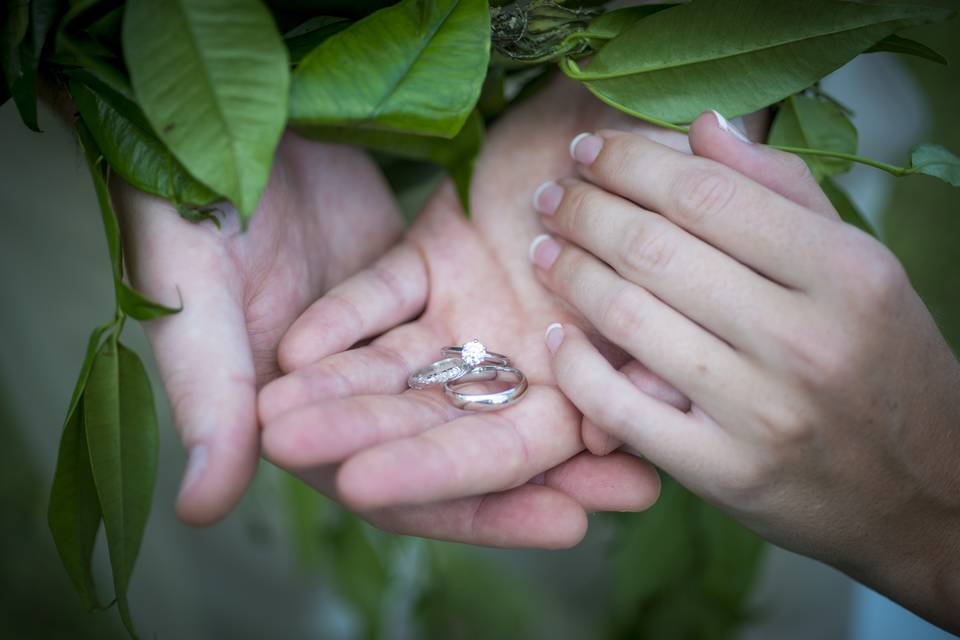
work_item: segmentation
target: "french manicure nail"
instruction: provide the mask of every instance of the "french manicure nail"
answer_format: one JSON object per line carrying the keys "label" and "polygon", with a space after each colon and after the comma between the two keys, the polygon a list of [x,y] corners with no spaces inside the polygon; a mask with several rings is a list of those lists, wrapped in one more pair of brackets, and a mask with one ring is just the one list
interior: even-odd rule
{"label": "french manicure nail", "polygon": [[580,133],[572,139],[569,147],[569,151],[572,158],[583,165],[589,166],[596,160],[604,144],[604,139],[591,133]]}
{"label": "french manicure nail", "polygon": [[552,237],[546,234],[543,234],[536,237],[532,242],[529,249],[529,257],[531,262],[542,269],[549,269],[555,262],[560,252],[561,247]]}
{"label": "french manicure nail", "polygon": [[722,114],[715,110],[711,110],[715,117],[719,128],[724,131],[733,134],[738,139],[751,145],[751,142],[747,136],[735,126],[730,123]]}
{"label": "french manicure nail", "polygon": [[187,491],[198,482],[205,470],[207,463],[208,454],[206,445],[195,445],[190,450],[186,469],[181,486],[180,493]]}
{"label": "french manicure nail", "polygon": [[535,210],[544,215],[553,215],[556,211],[562,198],[564,193],[564,189],[554,181],[547,181],[540,185],[534,193],[533,199],[533,203]]}
{"label": "french manicure nail", "polygon": [[555,353],[563,341],[564,335],[563,326],[559,323],[553,323],[547,327],[545,334],[545,341],[548,349],[551,353]]}

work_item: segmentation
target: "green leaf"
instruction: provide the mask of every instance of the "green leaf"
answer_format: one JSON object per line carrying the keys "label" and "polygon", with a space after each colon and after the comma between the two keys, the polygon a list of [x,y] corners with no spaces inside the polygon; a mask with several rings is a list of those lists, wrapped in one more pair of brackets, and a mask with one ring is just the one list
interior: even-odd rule
{"label": "green leaf", "polygon": [[12,95],[24,124],[34,131],[40,131],[37,116],[37,85],[39,62],[47,37],[57,13],[59,3],[55,0],[32,0],[29,4],[29,26],[19,46],[21,76],[13,82],[10,88]]}
{"label": "green leaf", "polygon": [[587,29],[582,32],[574,34],[570,37],[584,38],[588,40],[593,48],[598,49],[607,41],[617,37],[625,30],[640,20],[663,10],[675,7],[675,4],[649,4],[621,8],[606,12],[595,18],[591,21]]}
{"label": "green leaf", "polygon": [[[768,139],[768,144],[816,149],[852,154],[857,153],[857,130],[844,112],[837,104],[819,97],[800,95],[788,98],[780,107],[774,120]],[[849,171],[852,164],[851,160],[807,155],[802,157],[808,165],[816,181],[820,182],[826,177]]]}
{"label": "green leaf", "polygon": [[117,305],[124,313],[139,320],[147,320],[179,312],[182,308],[178,309],[167,307],[150,301],[127,285],[123,280],[123,267],[122,246],[119,227],[103,171],[100,165],[102,157],[92,134],[82,119],[76,122],[76,129],[81,146],[85,153],[98,201],[107,242],[114,282]]}
{"label": "green leaf", "polygon": [[20,75],[10,86],[10,91],[24,125],[36,132],[40,132],[37,115],[37,84],[38,62],[37,56],[29,42],[26,38],[19,46]]}
{"label": "green leaf", "polygon": [[360,128],[340,127],[297,127],[297,131],[309,138],[331,143],[356,145],[402,158],[426,162],[444,167],[454,181],[461,204],[466,212],[470,211],[469,196],[472,173],[475,162],[483,143],[484,129],[481,116],[475,110],[455,138],[450,139]]}
{"label": "green leaf", "polygon": [[273,155],[285,124],[289,75],[287,51],[269,12],[259,0],[174,0],[158,3],[147,0],[131,0],[126,7],[123,24],[124,52],[136,98],[156,134],[188,171],[205,185],[232,200],[244,221],[251,217],[269,176]]}
{"label": "green leaf", "polygon": [[84,426],[82,400],[82,395],[72,407],[62,434],[48,509],[48,524],[62,562],[87,610],[103,608],[99,602],[91,569],[92,554],[102,517],[91,469]]}
{"label": "green leaf", "polygon": [[93,477],[103,514],[116,597],[121,617],[131,635],[135,635],[127,598],[127,590],[140,547],[150,508],[157,470],[157,424],[153,397],[148,377],[138,356],[118,342],[114,333],[104,344],[95,358],[82,403],[87,442]]}
{"label": "green leaf", "polygon": [[13,84],[19,79],[22,73],[20,58],[20,45],[26,35],[29,24],[29,4],[27,0],[9,0],[0,10],[4,18],[0,24],[0,63],[2,63],[2,69],[8,88],[12,88]]}
{"label": "green leaf", "polygon": [[88,1],[74,2],[60,21],[55,40],[55,46],[52,55],[47,55],[47,62],[67,68],[80,69],[125,98],[129,101],[134,101],[133,92],[123,64],[114,51],[92,35],[90,30],[117,10],[114,2]]}
{"label": "green leaf", "polygon": [[941,145],[928,143],[915,146],[911,151],[911,157],[909,173],[918,173],[938,178],[956,187],[960,187],[960,158]]}
{"label": "green leaf", "polygon": [[603,101],[626,112],[674,123],[689,122],[706,109],[715,108],[728,117],[748,114],[802,90],[891,34],[905,27],[946,18],[951,12],[930,7],[874,5],[830,0],[737,0],[695,0],[640,20],[605,45],[583,70],[567,59],[564,72],[585,82],[588,88]]}
{"label": "green leaf", "polygon": [[152,301],[131,287],[121,282],[118,291],[118,304],[124,313],[139,321],[146,321],[178,313],[183,310],[183,303],[181,298],[179,308],[168,307]]}
{"label": "green leaf", "polygon": [[864,53],[885,52],[889,52],[915,56],[922,58],[944,65],[948,65],[948,60],[943,56],[923,43],[896,35],[890,35],[879,42]]}
{"label": "green leaf", "polygon": [[876,236],[876,231],[870,223],[843,190],[830,179],[825,179],[820,184],[820,186],[843,221],[864,231],[872,235]]}
{"label": "green leaf", "polygon": [[176,203],[208,204],[217,199],[218,195],[193,178],[156,137],[137,105],[84,73],[72,74],[69,83],[70,92],[77,109],[101,152],[112,169],[126,181],[141,190],[170,200]]}
{"label": "green leaf", "polygon": [[305,56],[315,49],[318,45],[333,35],[350,26],[351,22],[341,17],[329,16],[317,16],[307,21],[284,35],[285,42],[289,53],[290,65],[298,65]]}
{"label": "green leaf", "polygon": [[326,40],[302,61],[293,76],[290,100],[290,118],[295,124],[333,126],[348,125],[452,138],[459,132],[478,99],[489,61],[490,35],[488,6],[486,0],[405,0],[399,4],[376,12]]}

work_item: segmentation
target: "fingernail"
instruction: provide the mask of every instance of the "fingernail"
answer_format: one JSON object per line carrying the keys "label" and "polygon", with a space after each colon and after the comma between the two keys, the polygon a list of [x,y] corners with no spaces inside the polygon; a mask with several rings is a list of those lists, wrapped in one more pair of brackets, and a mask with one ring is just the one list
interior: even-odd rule
{"label": "fingernail", "polygon": [[534,193],[533,200],[533,204],[536,211],[546,215],[553,215],[556,211],[562,198],[564,193],[564,189],[554,181],[547,181],[540,185]]}
{"label": "fingernail", "polygon": [[590,133],[580,133],[572,139],[569,147],[569,151],[572,158],[583,165],[589,166],[596,160],[604,144],[603,138]]}
{"label": "fingernail", "polygon": [[532,242],[529,249],[529,258],[531,262],[542,269],[549,269],[555,262],[560,252],[561,247],[552,237],[546,234],[543,234],[536,237]]}
{"label": "fingernail", "polygon": [[547,327],[545,334],[545,340],[547,348],[551,353],[555,353],[562,343],[564,336],[563,326],[559,323],[553,323]]}
{"label": "fingernail", "polygon": [[205,470],[207,462],[207,447],[204,445],[196,445],[190,449],[188,461],[181,486],[180,492],[181,494],[187,491],[198,482]]}
{"label": "fingernail", "polygon": [[751,142],[747,136],[735,126],[730,123],[722,114],[715,110],[711,110],[715,117],[719,128],[724,131],[733,134],[738,139],[751,145]]}

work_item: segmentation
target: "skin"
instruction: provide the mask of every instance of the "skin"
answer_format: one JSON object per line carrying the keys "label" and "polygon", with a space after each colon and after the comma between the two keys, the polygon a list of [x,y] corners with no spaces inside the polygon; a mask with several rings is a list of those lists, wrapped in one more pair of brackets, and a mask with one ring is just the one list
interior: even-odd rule
{"label": "skin", "polygon": [[[553,237],[539,242],[532,257],[538,278],[548,289],[582,313],[589,325],[568,322],[546,335],[553,371],[562,391],[598,429],[631,446],[681,482],[778,545],[830,563],[943,627],[960,632],[960,475],[955,470],[960,454],[960,366],[891,252],[868,235],[842,222],[798,160],[741,140],[710,112],[693,123],[689,139],[694,155],[680,153],[641,135],[602,130],[575,146],[579,175],[539,191],[540,221]],[[604,358],[577,325],[592,327],[683,393],[692,403],[681,410],[640,391]]]}
{"label": "skin", "polygon": [[150,298],[175,307],[184,302],[181,313],[145,323],[180,436],[191,455],[176,507],[182,520],[202,526],[222,518],[240,498],[251,480],[259,457],[259,433],[256,412],[256,390],[279,374],[275,352],[282,334],[311,302],[348,276],[366,266],[396,241],[402,230],[401,216],[378,169],[365,154],[355,149],[312,143],[288,132],[279,145],[269,184],[247,230],[242,234],[236,212],[226,210],[220,230],[210,222],[196,224],[183,220],[166,202],[136,190],[116,179],[112,181],[112,195],[121,219],[127,261],[133,283]]}
{"label": "skin", "polygon": [[[586,512],[600,510],[640,510],[650,505],[659,493],[659,479],[649,463],[623,453],[603,457],[584,452],[580,414],[556,388],[542,340],[546,321],[559,317],[569,321],[578,318],[537,283],[524,253],[538,228],[530,213],[530,184],[573,169],[565,141],[585,126],[635,126],[563,78],[495,124],[477,164],[472,193],[472,219],[465,218],[449,185],[442,186],[399,245],[374,265],[330,291],[297,320],[279,346],[279,363],[288,374],[263,388],[259,400],[264,455],[386,530],[495,546],[565,547],[578,543],[586,529]],[[491,350],[508,354],[529,379],[530,389],[520,403],[494,413],[469,413],[453,409],[439,389],[407,390],[406,377],[414,370],[440,357],[440,347],[463,343],[476,336]],[[620,366],[628,359],[609,347],[608,356]],[[370,344],[349,350],[352,344],[372,338]]]}

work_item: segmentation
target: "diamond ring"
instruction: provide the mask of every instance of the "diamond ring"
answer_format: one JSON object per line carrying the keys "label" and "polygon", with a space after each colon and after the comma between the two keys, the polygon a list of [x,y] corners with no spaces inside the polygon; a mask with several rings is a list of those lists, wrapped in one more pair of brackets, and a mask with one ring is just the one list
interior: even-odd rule
{"label": "diamond ring", "polygon": [[[488,380],[495,380],[500,373],[484,368],[490,366],[509,367],[510,359],[502,354],[487,351],[485,346],[476,338],[459,346],[444,347],[441,351],[445,358],[432,363],[412,373],[407,380],[408,387],[418,390],[459,380],[472,373],[478,372],[471,377],[471,381]],[[482,373],[477,371],[483,369]]]}
{"label": "diamond ring", "polygon": [[501,354],[487,351],[485,347],[479,340],[475,338],[461,346],[451,346],[442,348],[442,354],[446,356],[462,358],[464,362],[473,367],[483,364],[496,364],[506,366],[510,364],[509,358]]}

